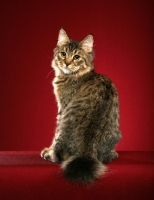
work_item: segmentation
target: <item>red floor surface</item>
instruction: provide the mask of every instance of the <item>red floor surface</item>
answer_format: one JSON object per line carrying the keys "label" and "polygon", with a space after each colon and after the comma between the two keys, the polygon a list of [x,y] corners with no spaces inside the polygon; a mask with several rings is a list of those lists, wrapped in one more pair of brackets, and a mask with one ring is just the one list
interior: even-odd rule
{"label": "red floor surface", "polygon": [[119,158],[111,163],[106,165],[109,168],[106,174],[94,183],[86,186],[78,185],[72,183],[63,178],[62,171],[59,165],[44,160],[39,156],[39,152],[0,152],[0,199],[3,200],[21,199],[24,200],[54,200],[58,199],[75,200],[81,200],[94,199],[99,200],[103,199],[108,200],[116,199],[123,200],[127,199],[131,200],[154,199],[154,152],[119,152]]}

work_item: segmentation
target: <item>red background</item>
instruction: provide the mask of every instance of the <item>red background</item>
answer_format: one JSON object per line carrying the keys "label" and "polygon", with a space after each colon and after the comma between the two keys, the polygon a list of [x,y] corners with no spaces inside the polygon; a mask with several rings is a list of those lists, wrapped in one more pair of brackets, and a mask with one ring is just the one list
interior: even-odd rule
{"label": "red background", "polygon": [[119,91],[121,120],[121,130],[123,134],[123,138],[116,149],[125,151],[136,150],[154,150],[154,131],[153,112],[154,108],[153,77],[153,63],[154,59],[153,50],[154,43],[153,20],[153,8],[152,1],[139,0],[129,1],[131,0],[91,1],[67,0],[63,1],[59,0],[54,1],[50,0],[28,0],[22,1],[18,0],[8,0],[0,2],[0,51],[1,61],[0,80],[0,86],[1,90],[0,103],[1,122],[0,129],[0,150],[41,150],[44,146],[49,146],[54,133],[57,109],[51,83],[54,76],[54,72],[49,73],[51,70],[50,65],[53,53],[53,49],[56,44],[59,30],[62,26],[71,38],[77,40],[81,40],[90,33],[93,34],[95,42],[95,68],[97,72],[105,74],[112,79]]}

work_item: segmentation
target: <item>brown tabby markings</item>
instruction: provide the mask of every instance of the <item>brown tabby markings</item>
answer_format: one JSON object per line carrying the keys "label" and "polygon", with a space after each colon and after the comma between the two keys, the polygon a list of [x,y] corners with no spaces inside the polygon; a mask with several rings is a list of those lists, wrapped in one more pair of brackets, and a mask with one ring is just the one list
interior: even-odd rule
{"label": "brown tabby markings", "polygon": [[[57,46],[54,51],[54,58],[52,62],[52,66],[55,71],[55,77],[53,81],[54,91],[58,105],[57,126],[55,135],[52,144],[49,148],[46,148],[42,151],[41,156],[51,161],[61,163],[64,170],[64,174],[67,178],[77,182],[86,183],[92,182],[96,178],[105,172],[105,167],[100,163],[106,163],[119,156],[114,150],[115,145],[121,138],[121,134],[119,130],[119,115],[118,96],[117,91],[114,85],[106,76],[97,74],[94,72],[93,57],[93,38],[91,35],[87,36],[84,40],[79,43],[69,39],[65,31],[61,28],[59,35]],[[89,168],[85,168],[85,166],[89,166]]]}

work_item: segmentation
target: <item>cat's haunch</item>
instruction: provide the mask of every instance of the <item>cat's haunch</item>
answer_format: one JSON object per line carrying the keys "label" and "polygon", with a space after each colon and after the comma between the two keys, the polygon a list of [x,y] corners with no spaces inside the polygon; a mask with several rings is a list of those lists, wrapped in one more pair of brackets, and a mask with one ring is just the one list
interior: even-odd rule
{"label": "cat's haunch", "polygon": [[53,162],[61,163],[64,175],[66,178],[78,183],[87,184],[92,182],[97,178],[104,174],[107,168],[102,164],[110,162],[119,156],[118,155],[114,148],[121,138],[121,134],[119,128],[119,106],[117,89],[108,77],[95,73],[93,61],[93,35],[88,35],[83,41],[79,42],[71,40],[62,28],[59,33],[57,45],[54,51],[54,57],[52,62],[52,66],[55,71],[55,77],[53,81],[54,92],[57,102],[58,107],[57,124],[54,138],[50,147],[44,149],[41,153],[42,157]]}

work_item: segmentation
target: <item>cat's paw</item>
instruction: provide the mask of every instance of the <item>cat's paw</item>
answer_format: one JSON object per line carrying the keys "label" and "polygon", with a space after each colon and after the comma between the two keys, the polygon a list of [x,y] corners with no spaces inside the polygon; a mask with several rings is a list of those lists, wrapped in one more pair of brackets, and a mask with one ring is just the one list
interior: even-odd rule
{"label": "cat's paw", "polygon": [[104,164],[112,162],[112,160],[118,158],[118,153],[114,150],[110,150],[112,151],[108,154],[104,156],[103,157],[103,162],[102,163]]}
{"label": "cat's paw", "polygon": [[57,162],[56,161],[54,154],[53,149],[49,148],[46,148],[42,150],[40,156],[41,154],[41,158],[42,157],[46,160],[53,162]]}

